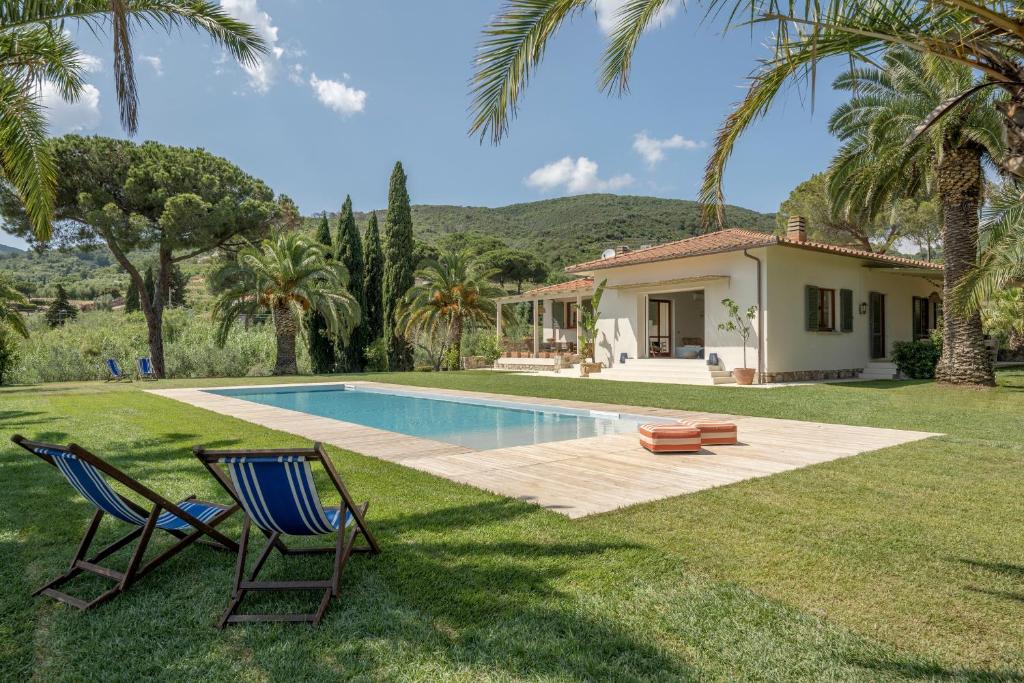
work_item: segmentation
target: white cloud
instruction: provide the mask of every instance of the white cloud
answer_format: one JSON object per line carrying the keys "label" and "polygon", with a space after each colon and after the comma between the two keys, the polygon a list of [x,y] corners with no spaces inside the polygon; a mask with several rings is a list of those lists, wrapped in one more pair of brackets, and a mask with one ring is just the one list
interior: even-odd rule
{"label": "white cloud", "polygon": [[646,132],[641,132],[634,135],[633,149],[644,158],[647,163],[652,167],[665,158],[665,150],[676,149],[694,150],[706,147],[706,142],[688,139],[679,134],[675,134],[668,138],[660,139],[649,137]]}
{"label": "white cloud", "polygon": [[270,49],[270,54],[262,56],[255,64],[242,66],[249,77],[250,86],[257,92],[261,94],[268,92],[275,79],[279,61],[284,54],[284,48],[278,45],[278,27],[273,25],[271,16],[260,8],[257,0],[221,0],[221,7],[232,16],[251,25],[264,40]]}
{"label": "white cloud", "polygon": [[567,156],[559,160],[546,165],[532,172],[525,180],[526,185],[548,192],[563,186],[568,194],[615,191],[631,184],[635,181],[631,175],[625,174],[606,179],[600,178],[598,164],[584,156],[573,159]]}
{"label": "white cloud", "polygon": [[[611,34],[618,20],[619,13],[628,0],[595,0],[594,6],[599,26],[606,35]],[[658,12],[650,24],[652,28],[660,27],[676,15],[682,4],[682,0],[669,0]]]}
{"label": "white cloud", "polygon": [[312,73],[309,80],[309,84],[313,89],[318,100],[327,107],[342,114],[347,115],[363,111],[367,95],[365,91],[356,89],[338,81],[317,78],[316,74]]}
{"label": "white cloud", "polygon": [[305,85],[306,82],[304,76],[304,66],[299,63],[292,64],[289,70],[288,77],[291,82],[297,85]]}
{"label": "white cloud", "polygon": [[40,87],[39,93],[49,125],[51,135],[60,135],[94,129],[100,124],[101,114],[99,106],[100,92],[96,87],[90,84],[85,84],[78,100],[74,102],[65,101],[55,87],[48,82],[44,82]]}
{"label": "white cloud", "polygon": [[147,56],[145,55],[140,58],[151,66],[158,77],[163,75],[162,59],[158,56]]}
{"label": "white cloud", "polygon": [[81,53],[79,61],[84,72],[91,73],[96,73],[102,71],[103,67],[102,60],[97,56],[86,53]]}

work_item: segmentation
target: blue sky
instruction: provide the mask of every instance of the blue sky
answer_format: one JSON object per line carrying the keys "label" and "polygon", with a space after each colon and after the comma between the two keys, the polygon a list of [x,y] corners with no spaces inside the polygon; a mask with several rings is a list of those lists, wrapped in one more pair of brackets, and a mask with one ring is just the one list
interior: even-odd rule
{"label": "blue sky", "polygon": [[[498,0],[436,0],[432,2],[329,0],[221,0],[231,12],[257,26],[275,49],[258,69],[246,72],[198,35],[138,31],[136,45],[141,103],[139,139],[204,148],[227,158],[296,201],[304,213],[338,209],[347,192],[361,211],[385,206],[390,167],[400,158],[408,174],[413,203],[496,206],[584,192],[600,191],[694,199],[715,130],[744,92],[745,76],[766,52],[763,38],[741,29],[722,36],[717,26],[699,26],[699,11],[679,9],[641,42],[628,97],[609,97],[597,91],[596,78],[608,14],[622,0],[597,0],[599,11],[582,14],[557,36],[531,85],[509,136],[498,148],[468,136],[468,82],[481,29],[500,6]],[[772,212],[795,185],[826,166],[837,145],[826,131],[827,116],[840,98],[826,87],[831,77],[821,74],[814,108],[794,89],[741,142],[729,166],[726,188],[729,203]],[[46,92],[52,131],[122,136],[113,93],[109,41],[83,30],[77,37],[91,59],[90,87],[80,103],[68,106]],[[19,244],[13,237],[0,233],[1,243]]]}

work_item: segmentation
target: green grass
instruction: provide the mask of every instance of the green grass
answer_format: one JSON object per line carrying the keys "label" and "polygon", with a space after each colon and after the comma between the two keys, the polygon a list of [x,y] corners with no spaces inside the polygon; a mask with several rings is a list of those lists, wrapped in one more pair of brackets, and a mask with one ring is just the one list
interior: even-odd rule
{"label": "green grass", "polygon": [[[1005,371],[996,390],[981,392],[943,388],[927,383],[839,384],[767,390],[573,381],[487,373],[415,374],[364,377],[404,384],[936,431],[946,435],[740,484],[573,521],[536,507],[339,449],[329,450],[357,499],[372,499],[369,518],[385,551],[378,558],[354,557],[343,579],[343,592],[320,627],[260,625],[219,632],[212,627],[227,602],[233,558],[206,548],[191,548],[125,595],[87,614],[28,594],[64,567],[88,519],[89,509],[42,463],[6,443],[12,433],[59,441],[75,439],[166,494],[224,497],[188,452],[192,444],[267,447],[295,444],[295,437],[142,393],[141,387],[83,383],[0,389],[0,614],[0,679],[333,680],[773,680],[1024,679],[1024,371]],[[271,560],[267,576],[296,577],[328,570],[323,559]],[[271,609],[307,609],[313,597],[263,597]],[[242,384],[276,380],[162,381],[161,386]],[[88,593],[107,584],[85,578],[74,587]]]}

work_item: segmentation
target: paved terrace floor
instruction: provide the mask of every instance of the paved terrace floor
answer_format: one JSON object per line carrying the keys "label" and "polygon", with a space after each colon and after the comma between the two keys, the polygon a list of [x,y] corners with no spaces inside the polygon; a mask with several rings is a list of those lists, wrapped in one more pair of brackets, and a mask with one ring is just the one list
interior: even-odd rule
{"label": "paved terrace floor", "polygon": [[[664,417],[729,419],[737,423],[740,445],[712,446],[694,454],[654,455],[642,448],[635,434],[619,434],[481,451],[432,440],[404,435],[192,389],[149,390],[154,394],[281,431],[396,463],[507,496],[534,503],[573,518],[738,482],[935,436],[933,433],[650,408],[437,389],[420,390],[402,385],[401,391],[492,399]],[[365,382],[346,383],[387,388],[393,385]]]}

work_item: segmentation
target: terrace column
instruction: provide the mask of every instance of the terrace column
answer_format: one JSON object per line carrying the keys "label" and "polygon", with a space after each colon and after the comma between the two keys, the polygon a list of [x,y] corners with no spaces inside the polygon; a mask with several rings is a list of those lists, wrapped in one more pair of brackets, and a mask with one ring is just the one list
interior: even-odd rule
{"label": "terrace column", "polygon": [[539,354],[538,318],[539,316],[539,299],[533,299],[533,356],[538,358]]}
{"label": "terrace column", "polygon": [[496,333],[497,341],[500,347],[502,339],[502,304],[500,301],[496,303]]}

